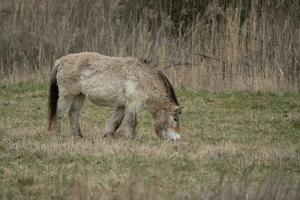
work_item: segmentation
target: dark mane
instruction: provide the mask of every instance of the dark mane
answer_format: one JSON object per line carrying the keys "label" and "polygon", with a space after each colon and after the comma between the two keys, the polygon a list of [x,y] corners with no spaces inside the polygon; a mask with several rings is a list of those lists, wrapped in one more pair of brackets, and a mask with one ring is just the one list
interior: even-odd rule
{"label": "dark mane", "polygon": [[173,87],[169,81],[167,77],[162,71],[158,70],[157,71],[159,76],[164,85],[168,96],[171,102],[175,103],[178,107],[179,105],[179,103],[176,96],[175,91],[173,88]]}

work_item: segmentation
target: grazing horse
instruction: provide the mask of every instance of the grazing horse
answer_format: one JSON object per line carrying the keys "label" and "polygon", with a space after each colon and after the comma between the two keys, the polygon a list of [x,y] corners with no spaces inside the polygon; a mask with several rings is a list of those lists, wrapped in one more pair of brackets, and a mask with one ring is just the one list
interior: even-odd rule
{"label": "grazing horse", "polygon": [[108,122],[104,130],[106,136],[113,135],[119,127],[123,120],[125,137],[132,138],[136,137],[137,115],[138,111],[142,108],[148,109],[153,116],[156,135],[163,139],[179,140],[180,136],[179,117],[181,110],[173,88],[165,74],[158,70],[150,67],[140,60],[132,57],[110,57],[91,52],[83,52],[85,53],[71,54],[67,55],[57,60],[52,70],[49,93],[49,131],[59,132],[61,121],[65,112],[68,112],[71,129],[74,136],[82,137],[79,121],[80,111],[86,97],[93,103],[100,106],[106,106],[115,107],[116,111]]}

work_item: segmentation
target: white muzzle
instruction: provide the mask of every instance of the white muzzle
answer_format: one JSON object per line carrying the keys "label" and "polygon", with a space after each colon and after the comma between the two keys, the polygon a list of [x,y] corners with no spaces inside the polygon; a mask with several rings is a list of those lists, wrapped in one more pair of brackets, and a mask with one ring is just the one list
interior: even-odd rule
{"label": "white muzzle", "polygon": [[170,129],[166,130],[168,131],[164,131],[163,136],[165,139],[169,139],[173,141],[176,141],[180,139],[181,137],[182,136]]}

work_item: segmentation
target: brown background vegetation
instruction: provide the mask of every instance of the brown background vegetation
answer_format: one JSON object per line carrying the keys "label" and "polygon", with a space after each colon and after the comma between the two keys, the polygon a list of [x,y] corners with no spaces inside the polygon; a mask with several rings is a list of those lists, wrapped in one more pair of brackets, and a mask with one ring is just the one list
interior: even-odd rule
{"label": "brown background vegetation", "polygon": [[164,68],[177,87],[186,87],[194,89],[223,90],[278,91],[300,91],[300,2],[296,0],[250,0],[246,1],[238,0],[188,0],[184,1],[174,0],[79,0],[0,0],[0,81],[11,81],[46,78],[49,72],[54,60],[68,53],[86,51],[93,51],[112,56],[134,56],[148,59]]}

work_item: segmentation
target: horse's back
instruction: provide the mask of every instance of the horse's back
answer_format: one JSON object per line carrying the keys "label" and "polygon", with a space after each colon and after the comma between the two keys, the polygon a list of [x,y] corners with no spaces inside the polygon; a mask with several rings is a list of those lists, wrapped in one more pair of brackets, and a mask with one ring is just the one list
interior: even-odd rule
{"label": "horse's back", "polygon": [[96,69],[98,72],[111,71],[111,73],[113,73],[120,70],[120,67],[135,65],[139,60],[135,58],[131,57],[113,57],[102,55],[98,53],[94,52],[81,52],[83,53],[79,53],[69,54],[59,59],[60,65],[61,63],[61,67],[60,71],[61,75],[68,74],[75,76],[81,75],[82,72],[92,70],[92,71]]}

